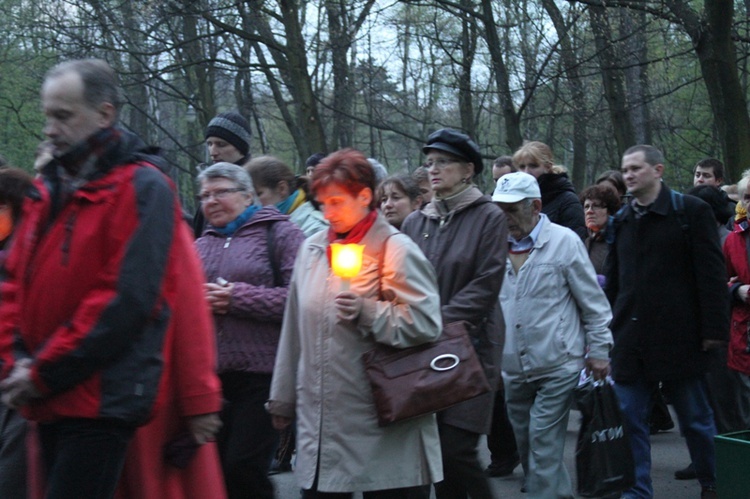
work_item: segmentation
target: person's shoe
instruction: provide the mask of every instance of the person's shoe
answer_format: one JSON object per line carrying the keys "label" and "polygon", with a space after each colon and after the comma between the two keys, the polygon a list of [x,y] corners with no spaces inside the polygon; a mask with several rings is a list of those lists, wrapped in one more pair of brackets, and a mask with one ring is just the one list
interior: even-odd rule
{"label": "person's shoe", "polygon": [[694,467],[693,463],[690,463],[686,468],[674,471],[674,475],[675,479],[680,480],[690,480],[697,479],[697,474]]}
{"label": "person's shoe", "polygon": [[716,488],[711,486],[703,486],[701,492],[701,499],[718,499],[718,496]]}
{"label": "person's shoe", "polygon": [[650,435],[654,435],[660,432],[665,432],[670,430],[674,428],[674,422],[670,420],[669,421],[658,423],[649,423]]}
{"label": "person's shoe", "polygon": [[274,458],[271,463],[268,474],[271,475],[292,471],[292,467],[290,462],[280,462]]}
{"label": "person's shoe", "polygon": [[487,476],[492,477],[505,477],[513,474],[513,472],[520,463],[520,458],[516,456],[512,461],[508,462],[493,462],[486,468],[485,472]]}

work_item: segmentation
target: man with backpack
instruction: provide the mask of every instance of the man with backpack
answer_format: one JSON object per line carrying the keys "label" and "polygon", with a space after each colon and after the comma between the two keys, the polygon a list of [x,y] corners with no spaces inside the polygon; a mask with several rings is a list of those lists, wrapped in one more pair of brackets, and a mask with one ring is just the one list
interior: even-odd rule
{"label": "man with backpack", "polygon": [[716,498],[715,455],[713,439],[716,432],[711,409],[706,394],[703,375],[708,361],[707,350],[725,345],[729,329],[727,279],[714,218],[709,206],[701,200],[671,191],[662,181],[664,161],[661,151],[651,145],[636,145],[624,152],[621,169],[628,191],[634,199],[614,217],[606,290],[613,309],[612,329],[614,340],[612,355],[612,372],[636,463],[636,485],[622,496],[629,498],[653,498],[650,474],[651,461],[648,420],[650,395],[654,387],[661,382],[678,415],[702,489],[701,498]]}

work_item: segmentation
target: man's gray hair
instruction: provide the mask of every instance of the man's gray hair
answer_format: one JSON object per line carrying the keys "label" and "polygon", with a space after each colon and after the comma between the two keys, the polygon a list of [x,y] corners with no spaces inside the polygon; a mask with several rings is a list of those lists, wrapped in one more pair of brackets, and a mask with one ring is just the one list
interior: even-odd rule
{"label": "man's gray hair", "polygon": [[251,177],[245,169],[232,163],[224,162],[217,162],[200,172],[197,178],[199,182],[212,179],[227,179],[234,183],[239,188],[252,195],[255,202],[258,202]]}
{"label": "man's gray hair", "polygon": [[83,59],[63,62],[50,69],[45,76],[45,81],[51,79],[59,77],[70,72],[75,72],[81,77],[83,84],[83,99],[92,108],[98,108],[101,103],[109,103],[113,105],[117,116],[124,101],[123,94],[118,82],[117,76],[113,68],[105,61],[101,59]]}

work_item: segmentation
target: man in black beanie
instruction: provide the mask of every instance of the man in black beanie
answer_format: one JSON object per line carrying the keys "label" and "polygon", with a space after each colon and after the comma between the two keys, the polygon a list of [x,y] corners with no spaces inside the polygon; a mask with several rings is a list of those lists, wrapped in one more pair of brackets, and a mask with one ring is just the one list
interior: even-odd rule
{"label": "man in black beanie", "polygon": [[251,138],[251,131],[248,123],[245,118],[234,112],[227,112],[219,114],[210,121],[206,129],[205,136],[207,149],[212,163],[221,161],[233,163],[242,166],[250,159],[249,149]]}
{"label": "man in black beanie", "polygon": [[[206,144],[211,163],[222,162],[228,162],[244,167],[246,163],[250,161],[251,157],[249,150],[252,132],[246,119],[236,112],[225,112],[217,115],[209,123],[205,132]],[[200,206],[194,215],[192,224],[195,239],[201,237],[205,226],[205,220]]]}

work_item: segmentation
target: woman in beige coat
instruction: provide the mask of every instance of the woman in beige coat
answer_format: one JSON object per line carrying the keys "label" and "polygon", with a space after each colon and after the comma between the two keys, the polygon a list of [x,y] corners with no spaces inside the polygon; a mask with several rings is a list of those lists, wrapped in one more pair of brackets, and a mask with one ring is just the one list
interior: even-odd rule
{"label": "woman in beige coat", "polygon": [[[315,170],[312,189],[332,227],[307,239],[298,254],[291,282],[268,407],[278,429],[290,424],[295,416],[298,431],[296,473],[304,498],[326,497],[328,493],[363,492],[365,498],[383,497],[398,498],[428,497],[429,487],[422,486],[442,480],[440,447],[435,417],[433,414],[379,428],[370,386],[360,357],[378,342],[397,347],[408,347],[437,339],[442,327],[436,279],[433,269],[416,245],[407,237],[399,233],[374,209],[374,174],[364,155],[351,149],[330,154]],[[362,269],[350,284],[350,291],[343,291],[341,280],[332,274],[328,249],[331,242],[358,243],[365,245]]]}

